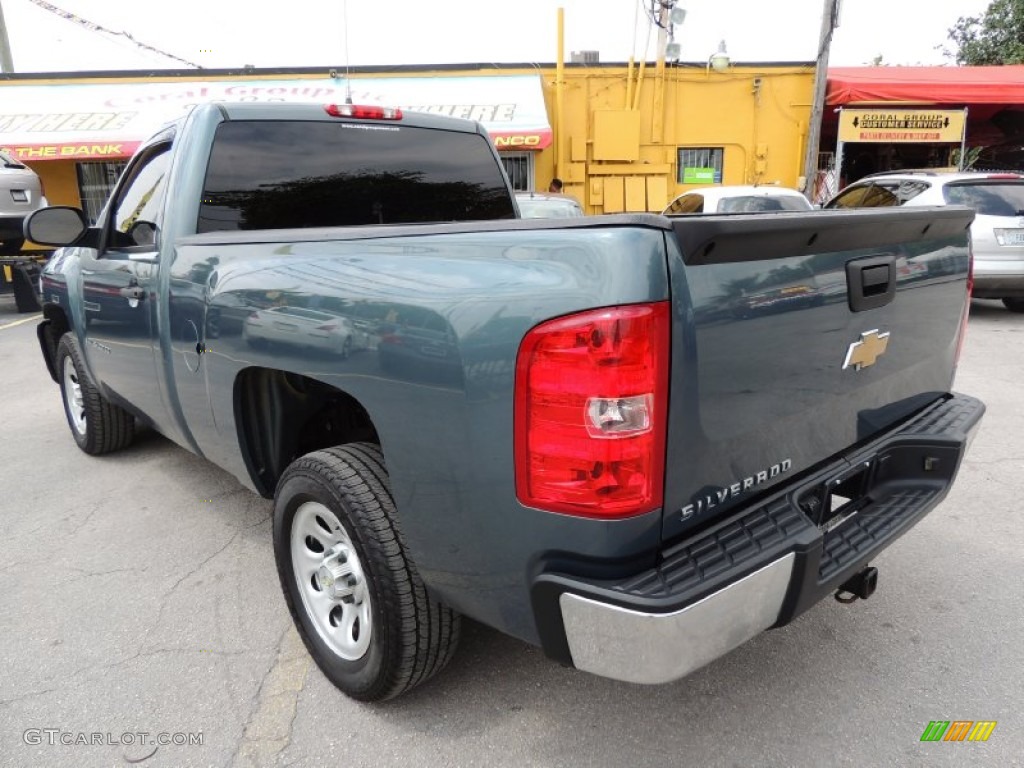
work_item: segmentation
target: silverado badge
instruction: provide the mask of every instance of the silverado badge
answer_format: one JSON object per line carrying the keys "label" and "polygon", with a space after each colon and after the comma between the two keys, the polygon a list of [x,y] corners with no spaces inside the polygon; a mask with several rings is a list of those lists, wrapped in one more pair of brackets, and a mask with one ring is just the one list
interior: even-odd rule
{"label": "silverado badge", "polygon": [[881,333],[876,329],[862,333],[860,341],[850,343],[842,369],[844,370],[851,366],[856,370],[874,365],[878,358],[885,353],[888,345],[890,332]]}

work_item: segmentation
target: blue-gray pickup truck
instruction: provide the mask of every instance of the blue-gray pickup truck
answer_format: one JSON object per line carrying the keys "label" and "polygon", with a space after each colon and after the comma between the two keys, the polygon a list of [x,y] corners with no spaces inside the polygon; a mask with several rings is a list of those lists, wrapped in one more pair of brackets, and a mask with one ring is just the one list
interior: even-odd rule
{"label": "blue-gray pickup truck", "polygon": [[824,597],[867,598],[877,583],[871,560],[936,506],[948,491],[985,408],[978,400],[950,392],[969,307],[970,210],[957,208],[698,216],[620,215],[549,221],[520,219],[506,175],[487,136],[476,123],[355,105],[209,104],[164,129],[139,148],[95,225],[74,208],[54,207],[33,214],[25,225],[30,240],[59,247],[40,280],[45,314],[38,333],[48,370],[60,387],[71,435],[88,455],[126,448],[139,424],[224,468],[274,503],[273,542],[284,597],[310,653],[328,678],[353,698],[376,701],[400,694],[444,668],[456,648],[462,614],[538,646],[552,659],[606,677],[647,684],[677,680],[765,630],[783,625]]}

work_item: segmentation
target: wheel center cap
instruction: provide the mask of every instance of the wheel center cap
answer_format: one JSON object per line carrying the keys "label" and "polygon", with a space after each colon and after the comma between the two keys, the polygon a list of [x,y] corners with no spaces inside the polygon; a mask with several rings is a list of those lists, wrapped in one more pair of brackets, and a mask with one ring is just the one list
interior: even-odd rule
{"label": "wheel center cap", "polygon": [[333,589],[336,581],[334,576],[325,564],[318,569],[318,580],[321,588],[330,593]]}
{"label": "wheel center cap", "polygon": [[353,569],[351,565],[332,558],[321,565],[317,572],[317,578],[320,586],[330,599],[339,601],[354,595],[356,585],[354,584]]}

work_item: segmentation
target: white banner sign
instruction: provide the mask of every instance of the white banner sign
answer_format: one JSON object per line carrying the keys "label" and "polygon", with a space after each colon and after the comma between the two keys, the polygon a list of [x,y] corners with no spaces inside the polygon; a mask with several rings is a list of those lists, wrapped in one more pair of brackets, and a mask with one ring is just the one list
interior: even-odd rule
{"label": "white banner sign", "polygon": [[[102,83],[63,83],[42,85],[0,84],[0,145],[25,161],[72,159],[122,158],[131,156],[140,143],[165,123],[183,116],[196,104],[214,101],[237,102],[285,102],[344,103],[350,91],[342,78],[290,79]],[[352,101],[357,104],[376,104],[475,120],[484,124],[498,148],[543,149],[552,141],[539,75],[503,75],[499,76],[355,77],[350,82]]]}

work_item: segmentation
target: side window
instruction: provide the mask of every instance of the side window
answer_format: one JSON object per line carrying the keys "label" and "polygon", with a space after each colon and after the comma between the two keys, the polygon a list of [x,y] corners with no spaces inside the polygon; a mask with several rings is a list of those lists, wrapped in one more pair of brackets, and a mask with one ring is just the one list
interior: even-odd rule
{"label": "side window", "polygon": [[841,193],[825,207],[830,208],[853,208],[898,206],[900,202],[898,197],[891,190],[877,184],[867,184],[862,186],[852,187]]}
{"label": "side window", "polygon": [[158,219],[163,203],[169,166],[171,143],[156,146],[129,168],[125,184],[120,189],[112,207],[109,245],[113,248],[123,248],[153,246],[156,241]]}
{"label": "side window", "polygon": [[889,187],[890,190],[894,192],[898,198],[901,205],[918,196],[926,190],[930,188],[930,183],[922,181],[901,181],[895,188]]}
{"label": "side window", "polygon": [[666,212],[672,214],[695,213],[703,213],[704,196],[698,193],[693,193],[678,197],[670,204]]}

